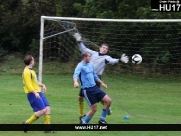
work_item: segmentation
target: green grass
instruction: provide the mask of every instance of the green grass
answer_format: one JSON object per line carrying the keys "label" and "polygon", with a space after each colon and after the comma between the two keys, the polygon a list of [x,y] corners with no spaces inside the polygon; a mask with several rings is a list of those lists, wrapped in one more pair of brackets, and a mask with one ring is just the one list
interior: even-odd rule
{"label": "green grass", "polygon": [[[148,78],[140,76],[128,74],[121,74],[114,76],[116,74],[108,75],[104,74],[103,81],[108,85],[108,89],[102,89],[111,97],[112,101],[111,107],[113,111],[112,115],[106,118],[109,124],[181,124],[180,114],[181,116],[181,110],[180,106],[181,102],[180,96],[181,90],[181,86],[180,77],[150,77]],[[47,91],[46,96],[51,106],[51,122],[54,124],[78,124],[78,100],[77,100],[79,89],[73,87],[72,73],[76,65],[73,64],[47,63],[44,64],[43,83],[45,83],[47,87]],[[22,58],[18,58],[10,54],[0,67],[0,105],[1,109],[0,116],[0,124],[19,124],[31,116],[33,112],[27,100],[22,87],[21,73],[24,67],[23,65]],[[181,135],[181,132],[136,132],[116,131],[108,132],[104,131],[98,132],[74,132],[60,131],[52,135],[59,136],[93,136],[97,135],[106,136],[121,136],[119,135],[128,136],[171,136],[177,136]],[[0,136],[25,136],[23,135],[34,136],[36,135],[41,136],[48,135],[41,132],[28,132],[26,135],[22,132],[0,132]],[[96,124],[101,114],[102,105],[98,103],[98,110],[89,124]],[[43,123],[43,118],[41,118],[34,123],[40,124]],[[129,115],[131,119],[127,120],[122,119],[125,115]],[[85,111],[86,113],[89,109],[85,101]],[[39,66],[36,64],[34,68],[36,72]]]}
{"label": "green grass", "polygon": [[[111,124],[175,124],[181,122],[180,117],[181,110],[180,107],[181,100],[180,97],[180,82],[168,83],[170,82],[157,81],[154,79],[144,80],[141,82],[136,81],[128,76],[122,75],[121,77],[117,77],[107,78],[110,76],[106,76],[102,79],[106,82],[109,88],[105,90],[112,99],[113,100],[112,105],[113,114],[107,117],[107,121]],[[78,107],[77,96],[79,92],[79,89],[73,87],[72,75],[47,75],[43,76],[43,81],[47,87],[47,91],[46,96],[49,101],[51,105],[51,122],[54,124],[74,124],[78,123]],[[30,107],[23,90],[22,86],[22,82],[21,75],[0,75],[0,89],[1,87],[0,96],[1,94],[0,105],[1,109],[0,116],[0,122],[3,124],[18,124],[29,117],[33,113]],[[176,135],[180,135],[180,132],[103,132],[61,132],[61,131],[54,135],[61,136],[80,135],[91,136],[100,134],[107,136],[112,135],[117,136],[121,135],[128,136],[151,136],[158,135],[162,136]],[[46,135],[42,132],[29,132],[25,134],[22,132],[1,132],[0,135],[7,136],[13,135],[16,136],[27,135],[30,136],[39,135],[39,136]],[[92,124],[96,124],[99,118],[101,111],[101,104],[98,104],[98,110],[93,118],[90,123]],[[126,115],[130,115],[130,120],[125,120],[122,118]],[[43,122],[43,118],[41,118],[35,122],[39,124]],[[85,102],[85,113],[90,109]]]}

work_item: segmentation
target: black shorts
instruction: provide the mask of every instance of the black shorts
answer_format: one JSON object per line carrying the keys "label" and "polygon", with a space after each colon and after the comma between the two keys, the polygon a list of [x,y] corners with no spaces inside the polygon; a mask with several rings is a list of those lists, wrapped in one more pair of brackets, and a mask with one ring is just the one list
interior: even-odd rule
{"label": "black shorts", "polygon": [[87,102],[89,106],[93,105],[93,104],[97,103],[103,99],[103,97],[107,94],[99,88],[100,87],[95,86],[93,87],[82,89],[82,91]]}

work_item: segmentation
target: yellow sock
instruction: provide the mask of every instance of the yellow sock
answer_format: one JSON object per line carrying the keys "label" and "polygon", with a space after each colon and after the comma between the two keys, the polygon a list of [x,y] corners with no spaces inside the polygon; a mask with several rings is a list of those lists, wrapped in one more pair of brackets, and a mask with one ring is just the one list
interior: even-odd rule
{"label": "yellow sock", "polygon": [[50,114],[46,114],[45,116],[44,114],[44,123],[46,124],[50,124]]}
{"label": "yellow sock", "polygon": [[34,113],[26,122],[26,124],[31,124],[39,118],[40,117],[37,117]]}
{"label": "yellow sock", "polygon": [[83,101],[79,101],[79,110],[80,116],[84,115],[84,99]]}

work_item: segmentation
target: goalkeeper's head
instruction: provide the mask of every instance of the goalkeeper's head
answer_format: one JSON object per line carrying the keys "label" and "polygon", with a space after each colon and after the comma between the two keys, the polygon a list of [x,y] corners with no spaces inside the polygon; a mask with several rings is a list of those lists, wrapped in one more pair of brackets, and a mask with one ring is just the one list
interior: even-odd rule
{"label": "goalkeeper's head", "polygon": [[100,49],[99,53],[102,54],[107,54],[109,46],[107,45],[109,44],[104,43],[100,46],[99,51]]}

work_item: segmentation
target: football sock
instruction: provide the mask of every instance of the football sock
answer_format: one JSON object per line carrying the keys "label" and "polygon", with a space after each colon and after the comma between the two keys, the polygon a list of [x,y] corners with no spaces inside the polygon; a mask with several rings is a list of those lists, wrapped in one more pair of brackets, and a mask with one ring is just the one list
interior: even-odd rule
{"label": "football sock", "polygon": [[88,124],[89,122],[92,118],[93,117],[89,116],[86,115],[82,123],[83,124]]}
{"label": "football sock", "polygon": [[79,110],[80,116],[83,116],[84,114],[84,100],[80,101],[79,102]]}
{"label": "football sock", "polygon": [[37,120],[39,117],[37,117],[34,113],[26,122],[26,124],[30,124]]}
{"label": "football sock", "polygon": [[46,124],[50,124],[50,114],[45,114],[44,117],[44,123]]}
{"label": "football sock", "polygon": [[46,127],[45,129],[48,130],[46,131],[50,130],[50,114],[45,114],[44,117],[44,124],[46,124],[45,128]]}
{"label": "football sock", "polygon": [[100,119],[101,120],[105,120],[108,110],[107,108],[107,110],[103,109],[102,112]]}

